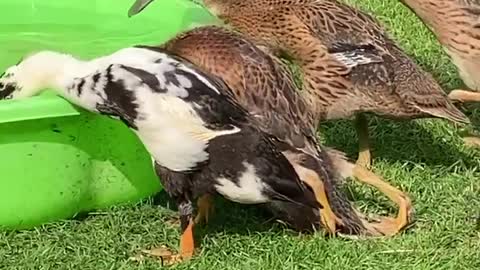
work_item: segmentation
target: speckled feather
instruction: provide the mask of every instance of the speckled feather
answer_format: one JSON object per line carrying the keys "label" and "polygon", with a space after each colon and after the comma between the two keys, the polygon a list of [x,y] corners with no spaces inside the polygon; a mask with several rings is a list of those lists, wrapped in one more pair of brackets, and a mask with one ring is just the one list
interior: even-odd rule
{"label": "speckled feather", "polygon": [[304,73],[304,85],[309,95],[310,106],[315,109],[317,121],[339,118],[349,118],[359,112],[371,112],[390,118],[404,118],[439,117],[458,122],[469,122],[468,118],[451,104],[443,90],[433,78],[400,49],[376,20],[367,14],[335,0],[205,0],[205,5],[215,14],[234,28],[247,35],[260,45],[271,47],[274,52],[290,56],[300,65]]}
{"label": "speckled feather", "polygon": [[410,9],[414,11],[419,18],[431,29],[452,59],[452,60],[459,70],[460,75],[469,88],[473,90],[480,90],[480,78],[478,75],[480,72],[480,0],[402,0]]}

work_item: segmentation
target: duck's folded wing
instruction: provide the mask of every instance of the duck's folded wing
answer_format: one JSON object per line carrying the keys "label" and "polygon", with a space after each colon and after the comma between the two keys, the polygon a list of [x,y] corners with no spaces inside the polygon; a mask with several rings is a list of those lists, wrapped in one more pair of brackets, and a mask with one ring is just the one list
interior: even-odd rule
{"label": "duck's folded wing", "polygon": [[377,20],[368,14],[348,5],[335,1],[318,1],[311,5],[306,5],[297,7],[299,15],[298,17],[313,36],[317,37],[318,41],[327,48],[329,52],[341,62],[350,67],[365,64],[384,62],[382,56],[385,52],[385,32]]}
{"label": "duck's folded wing", "polygon": [[305,146],[303,133],[313,133],[308,128],[313,121],[305,102],[296,90],[292,74],[274,58],[270,56],[241,35],[235,32],[220,27],[210,26],[191,30],[179,35],[162,46],[166,49],[189,60],[206,72],[218,76],[227,85],[236,101],[258,120],[260,126],[263,131],[289,143],[297,148],[301,148]]}

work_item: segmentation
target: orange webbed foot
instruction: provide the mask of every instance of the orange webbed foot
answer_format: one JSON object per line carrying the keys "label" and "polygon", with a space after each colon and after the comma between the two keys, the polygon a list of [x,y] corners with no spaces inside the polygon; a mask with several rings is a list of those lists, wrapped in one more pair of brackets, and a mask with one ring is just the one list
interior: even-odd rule
{"label": "orange webbed foot", "polygon": [[360,181],[375,187],[392,201],[398,205],[399,211],[396,218],[386,217],[377,217],[375,221],[364,224],[371,235],[384,236],[391,236],[397,234],[409,224],[411,219],[413,209],[411,201],[408,195],[388,183],[380,177],[366,169],[357,165],[354,169],[354,176]]}

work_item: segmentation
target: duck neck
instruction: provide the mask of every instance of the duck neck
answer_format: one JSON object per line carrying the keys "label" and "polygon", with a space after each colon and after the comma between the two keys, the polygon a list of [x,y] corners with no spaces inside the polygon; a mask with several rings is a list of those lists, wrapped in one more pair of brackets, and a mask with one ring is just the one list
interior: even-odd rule
{"label": "duck neck", "polygon": [[70,55],[51,51],[42,51],[28,56],[20,63],[16,67],[16,78],[20,86],[20,90],[15,92],[13,96],[14,99],[24,99],[36,95],[41,92],[47,90],[51,90],[79,105],[83,105],[80,99],[71,91],[74,80],[77,77],[81,78],[84,75],[80,72],[85,68],[85,63],[81,62]]}
{"label": "duck neck", "polygon": [[92,111],[96,111],[96,105],[101,102],[100,97],[94,92],[96,91],[94,87],[85,87],[86,84],[89,83],[88,78],[96,70],[94,62],[82,61],[73,57],[74,56],[63,54],[59,54],[53,57],[50,57],[49,62],[42,71],[46,83],[43,88],[52,90],[69,101],[87,110]]}

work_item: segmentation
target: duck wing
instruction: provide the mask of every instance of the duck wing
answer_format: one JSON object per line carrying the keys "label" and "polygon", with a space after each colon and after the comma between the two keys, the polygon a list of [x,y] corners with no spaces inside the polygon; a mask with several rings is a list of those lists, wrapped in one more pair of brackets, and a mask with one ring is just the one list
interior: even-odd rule
{"label": "duck wing", "polygon": [[200,67],[204,67],[204,71],[222,78],[223,82],[231,89],[235,99],[244,107],[248,109],[249,113],[259,120],[260,126],[263,131],[299,149],[303,148],[309,143],[305,141],[305,134],[313,133],[310,128],[313,118],[307,109],[305,102],[296,90],[293,77],[285,66],[281,65],[279,60],[270,56],[240,35],[220,27],[210,26],[193,29],[184,33],[169,41],[163,47],[167,50],[181,56]]}

